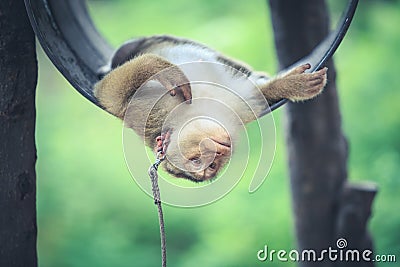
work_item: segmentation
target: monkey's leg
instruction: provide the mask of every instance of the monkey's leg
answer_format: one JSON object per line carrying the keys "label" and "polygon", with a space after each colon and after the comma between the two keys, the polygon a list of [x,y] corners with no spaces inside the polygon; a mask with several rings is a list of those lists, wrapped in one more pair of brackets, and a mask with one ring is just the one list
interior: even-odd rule
{"label": "monkey's leg", "polygon": [[324,68],[316,72],[312,73],[305,73],[305,71],[311,67],[309,63],[295,68],[283,75],[272,79],[267,82],[267,83],[259,85],[262,92],[269,103],[274,102],[283,98],[288,99],[292,101],[298,101],[310,99],[318,95],[322,91],[326,84],[327,80],[327,68]]}
{"label": "monkey's leg", "polygon": [[144,54],[133,59],[116,68],[110,72],[99,82],[95,86],[95,95],[107,111],[122,119],[131,98],[139,87],[150,79],[157,80],[169,91],[171,95],[175,95],[178,90],[184,101],[190,102],[192,97],[190,83],[186,76],[179,68],[162,57],[152,54]]}

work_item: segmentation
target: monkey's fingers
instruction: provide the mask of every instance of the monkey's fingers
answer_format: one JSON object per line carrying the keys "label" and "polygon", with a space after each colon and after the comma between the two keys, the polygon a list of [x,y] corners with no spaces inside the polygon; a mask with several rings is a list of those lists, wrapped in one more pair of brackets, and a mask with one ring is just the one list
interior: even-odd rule
{"label": "monkey's fingers", "polygon": [[321,84],[325,85],[327,78],[327,71],[328,69],[326,67],[314,73],[307,74],[303,74],[307,82],[308,83],[306,83],[308,87],[311,87],[315,85]]}
{"label": "monkey's fingers", "polygon": [[181,93],[185,101],[190,104],[192,100],[192,96],[190,84],[186,84],[178,86],[173,85],[170,83],[166,81],[160,83],[168,90],[171,96],[175,96],[177,92],[177,91]]}
{"label": "monkey's fingers", "polygon": [[324,80],[321,78],[317,78],[319,79],[312,80],[308,82],[307,83],[307,87],[309,88],[315,86],[319,86],[317,85],[323,84]]}
{"label": "monkey's fingers", "polygon": [[163,87],[165,87],[170,94],[171,96],[175,96],[176,94],[175,87],[169,80],[165,78],[160,75],[159,74],[156,78],[156,80],[157,80],[161,83]]}
{"label": "monkey's fingers", "polygon": [[171,96],[175,96],[176,94],[176,90],[174,89],[170,90],[169,92]]}
{"label": "monkey's fingers", "polygon": [[184,99],[186,103],[190,104],[192,99],[192,95],[191,90],[190,83],[189,81],[183,73],[174,69],[169,72],[165,73],[164,72],[161,74],[156,76],[156,80],[158,80],[169,92],[171,96],[176,96],[177,92],[181,94]]}
{"label": "monkey's fingers", "polygon": [[311,76],[307,84],[307,88],[305,92],[306,95],[314,97],[320,93],[321,93],[327,82],[327,71],[328,69],[326,67],[312,74],[310,74]]}
{"label": "monkey's fingers", "polygon": [[317,77],[317,76],[321,77],[327,74],[328,68],[326,67],[323,68],[312,74]]}
{"label": "monkey's fingers", "polygon": [[184,84],[180,86],[179,87],[180,91],[181,91],[186,102],[189,104],[192,102],[192,97],[191,88],[189,83],[185,84]]}
{"label": "monkey's fingers", "polygon": [[289,72],[287,75],[295,75],[304,73],[306,70],[311,68],[311,65],[308,63],[301,65],[297,67],[296,67],[290,71]]}

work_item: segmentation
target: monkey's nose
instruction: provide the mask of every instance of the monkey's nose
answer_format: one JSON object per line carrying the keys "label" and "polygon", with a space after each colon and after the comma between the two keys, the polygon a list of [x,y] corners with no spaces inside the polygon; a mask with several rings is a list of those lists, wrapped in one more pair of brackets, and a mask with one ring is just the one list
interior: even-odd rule
{"label": "monkey's nose", "polygon": [[215,151],[216,157],[224,156],[225,155],[229,155],[231,151],[229,146],[226,144],[224,144],[216,142],[215,147],[216,145],[216,153]]}

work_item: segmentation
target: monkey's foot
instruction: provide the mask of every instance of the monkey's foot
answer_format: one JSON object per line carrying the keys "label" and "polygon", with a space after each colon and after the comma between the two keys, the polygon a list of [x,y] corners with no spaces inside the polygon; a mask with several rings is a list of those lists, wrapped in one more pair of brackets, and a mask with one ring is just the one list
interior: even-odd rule
{"label": "monkey's foot", "polygon": [[327,69],[326,67],[316,72],[312,73],[304,73],[307,69],[311,68],[310,64],[305,64],[295,68],[282,77],[277,80],[278,86],[284,89],[284,97],[292,101],[298,101],[307,100],[313,98],[321,93],[327,82]]}

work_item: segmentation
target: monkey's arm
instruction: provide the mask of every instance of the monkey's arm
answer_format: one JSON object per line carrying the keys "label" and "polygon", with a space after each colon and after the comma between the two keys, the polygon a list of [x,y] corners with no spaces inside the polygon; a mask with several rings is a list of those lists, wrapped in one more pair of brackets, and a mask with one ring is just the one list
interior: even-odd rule
{"label": "monkey's arm", "polygon": [[175,65],[163,58],[153,54],[144,54],[133,59],[127,62],[108,73],[104,78],[95,85],[95,95],[107,111],[116,116],[123,119],[129,101],[136,91],[141,85],[150,79],[158,80],[172,95],[176,95],[176,88],[185,101],[191,102],[191,90],[189,81],[182,71]]}
{"label": "monkey's arm", "polygon": [[327,67],[313,73],[305,73],[305,71],[311,67],[308,63],[295,68],[287,73],[267,81],[258,85],[269,104],[273,103],[284,98],[294,101],[308,100],[316,96],[322,91],[326,84],[327,80]]}

